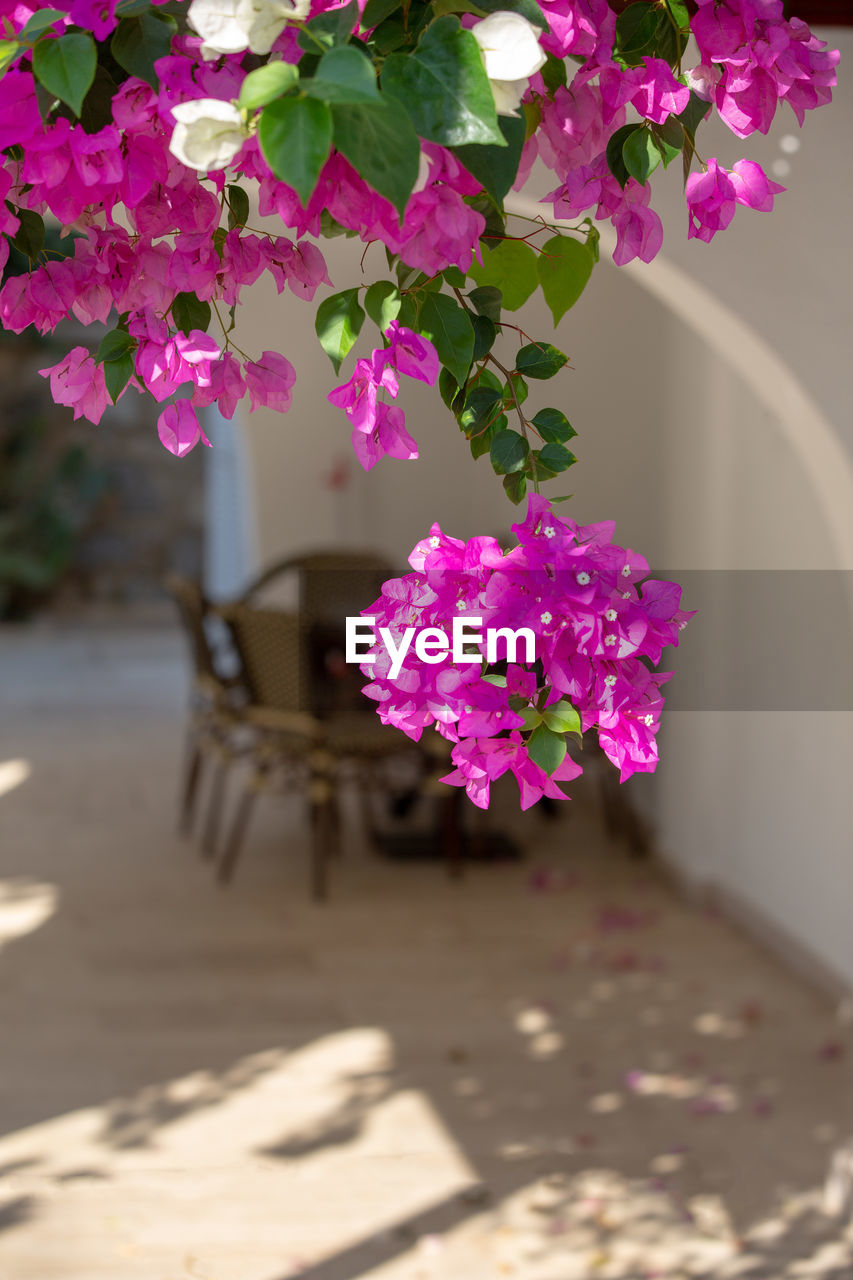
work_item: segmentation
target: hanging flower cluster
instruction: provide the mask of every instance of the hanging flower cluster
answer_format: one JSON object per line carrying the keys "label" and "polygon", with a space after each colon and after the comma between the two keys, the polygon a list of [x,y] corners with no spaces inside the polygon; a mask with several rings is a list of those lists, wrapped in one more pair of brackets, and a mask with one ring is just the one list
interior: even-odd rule
{"label": "hanging flower cluster", "polygon": [[[53,5],[0,0],[0,197],[0,268],[16,252],[0,296],[0,322],[8,330],[50,332],[64,317],[113,326],[94,355],[80,345],[46,372],[55,398],[94,422],[131,386],[160,403],[159,437],[180,456],[205,437],[196,412],[214,403],[229,418],[241,402],[286,410],[295,373],[285,351],[246,355],[235,340],[236,311],[244,288],[266,274],[308,301],[330,279],[315,239],[344,232],[385,245],[393,278],[341,289],[317,311],[317,335],[337,369],[355,343],[368,313],[385,336],[393,322],[433,346],[444,369],[442,393],[462,425],[481,405],[501,319],[541,286],[556,320],[579,298],[598,255],[594,220],[610,219],[617,232],[616,262],[653,258],[663,238],[648,180],[655,168],[682,154],[687,174],[696,157],[696,129],[713,105],[738,138],[768,128],[779,102],[788,102],[797,117],[830,99],[837,58],[796,19],[786,20],[780,0],[637,0],[617,15],[605,0],[507,0],[504,9],[462,3],[449,14],[439,0],[191,0],[73,0]],[[738,204],[767,212],[780,188],[749,160],[726,172],[712,157],[687,178],[688,234],[707,240],[728,224]],[[537,155],[557,172],[559,185],[547,200],[561,219],[593,214],[572,232],[542,223],[510,234],[503,199],[524,180]],[[381,455],[417,457],[401,408],[380,402],[377,421],[352,432],[358,458],[367,468]],[[486,452],[500,475],[513,399],[510,387],[475,440],[466,428],[474,457]],[[518,502],[531,482],[558,474],[574,460],[566,451],[542,463],[523,429],[527,453],[507,492]],[[365,386],[370,364],[388,392],[394,366],[375,356],[359,361],[354,381]],[[274,216],[292,235],[248,228],[254,202],[261,217]],[[44,218],[74,233],[58,247],[45,251]],[[692,34],[700,61],[688,70],[682,63]]]}
{"label": "hanging flower cluster", "polygon": [[[573,428],[561,408],[526,409],[531,382],[549,380],[568,364],[566,353],[505,319],[540,288],[557,325],[582,294],[598,259],[598,221],[613,223],[617,264],[652,259],[662,246],[662,225],[651,204],[651,175],[682,157],[689,237],[708,241],[729,224],[739,205],[768,213],[782,188],[746,157],[728,169],[697,152],[697,131],[713,109],[738,139],[767,130],[781,102],[798,118],[830,100],[838,56],[784,11],[779,0],[541,0],[55,0],[0,0],[0,326],[49,334],[66,318],[101,327],[96,350],[79,344],[44,372],[55,400],[94,423],[132,387],[157,405],[159,439],[178,458],[207,440],[199,413],[213,405],[229,419],[241,405],[287,411],[296,375],[285,349],[248,353],[238,344],[237,317],[244,290],[264,276],[309,302],[330,280],[317,240],[345,234],[378,247],[315,308],[315,334],[338,374],[370,318],[381,337],[328,398],[349,418],[355,455],[367,470],[383,457],[418,458],[398,397],[401,374],[436,386],[474,458],[487,456],[513,504],[535,491],[517,548],[505,556],[488,538],[461,544],[436,530],[412,557],[413,575],[386,586],[382,607],[389,626],[436,621],[461,610],[502,625],[532,625],[543,645],[533,668],[404,666],[393,679],[378,666],[370,690],[383,718],[415,736],[432,721],[455,742],[452,781],[485,805],[490,780],[509,769],[519,778],[524,806],[579,772],[566,753],[565,733],[592,728],[622,775],[653,768],[662,676],[649,671],[684,620],[672,584],[638,583],[646,563],[612,545],[610,525],[582,529],[555,516],[538,489],[574,465]],[[533,221],[506,212],[505,197],[523,186],[537,158],[555,172],[558,183]],[[518,334],[515,355],[496,355],[498,339]]]}
{"label": "hanging flower cluster", "polygon": [[[362,613],[393,640],[360,669],[371,679],[364,692],[376,701],[379,718],[417,740],[429,725],[453,742],[454,771],[443,780],[463,787],[477,806],[488,806],[490,782],[509,769],[519,782],[523,809],[544,795],[565,798],[556,783],[578,777],[582,768],[567,754],[566,736],[595,728],[604,753],[618,767],[623,781],[634,773],[653,771],[657,762],[656,733],[664,700],[660,688],[669,674],[652,671],[692,615],[680,609],[680,586],[648,578],[649,566],[641,556],[614,544],[612,522],[583,527],[566,517],[559,518],[545,497],[530,495],[526,520],[512,527],[519,544],[506,553],[492,537],[478,537],[465,542],[446,535],[436,524],[408,558],[414,572],[384,584],[380,599]],[[412,629],[433,628],[437,636],[450,634],[456,618],[474,619],[475,627],[515,633],[526,627],[536,639],[535,661],[521,666],[513,653],[475,654],[469,662],[451,663],[439,655],[426,661],[411,645]]]}

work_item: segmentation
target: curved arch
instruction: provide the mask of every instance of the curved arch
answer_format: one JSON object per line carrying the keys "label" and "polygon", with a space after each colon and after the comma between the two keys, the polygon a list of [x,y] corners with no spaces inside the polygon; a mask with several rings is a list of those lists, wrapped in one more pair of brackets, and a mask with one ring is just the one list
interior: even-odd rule
{"label": "curved arch", "polygon": [[[657,298],[689,326],[738,374],[775,418],[819,498],[841,569],[853,569],[853,465],[833,426],[804,389],[800,381],[754,329],[689,274],[660,255],[649,265],[636,260],[620,269]],[[529,217],[542,217],[542,207],[531,198],[513,194],[506,202],[507,209]],[[617,240],[611,228],[597,224],[601,234],[602,257],[611,255]],[[554,218],[557,225],[565,220]]]}

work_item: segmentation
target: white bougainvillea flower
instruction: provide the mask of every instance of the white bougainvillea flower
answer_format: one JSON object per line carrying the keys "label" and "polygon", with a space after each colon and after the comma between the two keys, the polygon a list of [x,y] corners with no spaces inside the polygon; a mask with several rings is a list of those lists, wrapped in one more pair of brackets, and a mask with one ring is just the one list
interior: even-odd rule
{"label": "white bougainvillea flower", "polygon": [[497,11],[473,26],[471,30],[482,51],[486,73],[491,83],[497,113],[501,115],[516,114],[530,77],[544,65],[546,56],[539,43],[539,30],[520,14],[507,11]]}
{"label": "white bougainvillea flower", "polygon": [[249,134],[241,111],[232,103],[216,99],[194,99],[176,105],[171,109],[176,122],[169,145],[170,150],[185,166],[201,172],[220,170],[226,167],[239,152]]}
{"label": "white bougainvillea flower", "polygon": [[306,18],[310,9],[310,0],[193,0],[188,11],[189,24],[203,39],[202,53],[206,58],[247,50],[260,54],[268,54],[290,18]]}

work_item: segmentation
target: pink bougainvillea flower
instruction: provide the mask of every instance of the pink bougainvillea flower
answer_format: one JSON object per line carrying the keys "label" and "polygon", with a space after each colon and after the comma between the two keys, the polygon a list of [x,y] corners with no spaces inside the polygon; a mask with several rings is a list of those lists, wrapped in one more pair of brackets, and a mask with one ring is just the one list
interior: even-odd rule
{"label": "pink bougainvillea flower", "polygon": [[708,161],[705,172],[691,174],[686,183],[686,195],[689,217],[688,237],[710,242],[715,234],[729,225],[735,212],[737,191],[729,173],[713,158]]}
{"label": "pink bougainvillea flower", "polygon": [[737,202],[761,212],[770,212],[773,207],[774,196],[785,191],[784,187],[768,178],[758,163],[747,160],[739,160],[734,164],[729,176],[735,189],[735,197]]}
{"label": "pink bougainvillea flower", "polygon": [[395,320],[385,332],[389,345],[385,352],[385,357],[397,372],[432,385],[437,381],[440,367],[438,355],[431,341],[408,328],[401,326]]}
{"label": "pink bougainvillea flower", "polygon": [[396,397],[399,385],[395,372],[383,363],[381,350],[374,352],[370,360],[358,359],[350,381],[334,389],[327,397],[329,402],[345,411],[357,432],[372,432],[376,427],[379,401],[378,396],[380,389],[387,390],[392,397]]}
{"label": "pink bougainvillea flower", "polygon": [[39,371],[44,376],[49,377],[52,397],[56,403],[72,407],[74,419],[84,417],[97,425],[110,401],[106,388],[103,365],[98,365],[86,349],[79,346],[72,349],[65,358],[56,365]]}
{"label": "pink bougainvillea flower", "polygon": [[253,411],[261,406],[283,412],[290,408],[292,388],[296,377],[295,371],[289,361],[281,354],[271,351],[264,351],[258,361],[246,362],[243,371],[243,375],[250,399],[250,406]]}
{"label": "pink bougainvillea flower", "polygon": [[376,407],[375,425],[369,430],[356,427],[352,434],[352,445],[358,459],[364,469],[369,471],[384,454],[397,459],[412,460],[418,457],[417,443],[405,429],[405,416],[402,409],[379,402]]}
{"label": "pink bougainvillea flower", "polygon": [[167,405],[158,418],[158,432],[161,442],[168,451],[179,457],[183,457],[191,451],[199,441],[210,448],[210,442],[199,424],[195,410],[189,400],[184,399]]}

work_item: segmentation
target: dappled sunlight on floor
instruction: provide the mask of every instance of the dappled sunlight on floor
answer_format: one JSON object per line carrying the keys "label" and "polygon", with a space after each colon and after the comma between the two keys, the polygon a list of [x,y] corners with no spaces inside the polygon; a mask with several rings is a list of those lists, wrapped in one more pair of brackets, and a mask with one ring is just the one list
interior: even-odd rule
{"label": "dappled sunlight on floor", "polygon": [[[134,643],[125,664],[102,633],[91,652],[79,636],[65,658],[69,683],[59,706],[25,700],[28,655],[23,641],[14,704],[3,720],[13,754],[32,763],[31,779],[3,796],[0,812],[0,1280],[633,1280],[852,1280],[853,1040],[849,1008],[833,1009],[711,913],[680,904],[648,865],[631,861],[601,835],[594,791],[579,786],[569,815],[500,815],[500,825],[526,841],[525,862],[471,868],[463,883],[451,883],[440,865],[379,862],[364,850],[353,796],[346,805],[346,855],[332,869],[332,900],[323,908],[308,902],[305,815],[293,801],[264,799],[232,888],[218,890],[205,863],[172,833],[183,707],[144,699],[145,683],[163,662],[165,685],[179,689],[172,646]],[[114,698],[99,683],[96,713],[86,714],[88,685],[108,670]]]}

